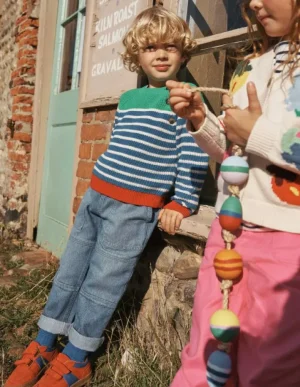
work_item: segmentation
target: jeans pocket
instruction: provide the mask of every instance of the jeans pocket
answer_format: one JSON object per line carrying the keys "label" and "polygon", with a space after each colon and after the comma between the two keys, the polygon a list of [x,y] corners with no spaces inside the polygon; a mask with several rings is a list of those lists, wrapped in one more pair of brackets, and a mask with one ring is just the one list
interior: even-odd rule
{"label": "jeans pocket", "polygon": [[75,220],[73,226],[76,230],[81,231],[83,228],[85,224],[86,220],[86,216],[87,206],[89,205],[90,201],[91,192],[90,191],[91,189],[89,188],[85,194],[82,200],[76,215]]}
{"label": "jeans pocket", "polygon": [[152,208],[144,206],[137,206],[120,202],[110,199],[105,208],[102,214],[104,219],[102,232],[101,233],[101,242],[102,246],[111,250],[127,252],[132,251],[137,254],[142,252],[150,236],[155,224],[155,218]]}
{"label": "jeans pocket", "polygon": [[87,206],[83,205],[83,202],[81,203],[76,215],[73,227],[74,228],[78,231],[81,231],[83,228],[85,223],[86,215],[85,216],[86,211],[86,207]]}
{"label": "jeans pocket", "polygon": [[[81,231],[84,227],[89,229],[93,225],[91,221],[91,215],[94,214],[98,217],[97,211],[101,207],[102,195],[89,187],[83,198],[75,218],[75,221],[73,226],[77,231]],[[88,233],[91,233],[91,230],[87,230]]]}

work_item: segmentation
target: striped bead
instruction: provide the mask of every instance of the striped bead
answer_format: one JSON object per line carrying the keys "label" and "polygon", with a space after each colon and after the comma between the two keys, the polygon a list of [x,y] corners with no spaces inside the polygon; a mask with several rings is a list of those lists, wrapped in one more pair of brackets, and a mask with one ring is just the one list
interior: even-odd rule
{"label": "striped bead", "polygon": [[214,259],[214,266],[217,276],[223,280],[233,280],[237,279],[241,276],[243,269],[243,263],[241,255],[233,249],[230,250],[224,249],[217,253]]}
{"label": "striped bead", "polygon": [[219,221],[222,228],[228,231],[233,232],[237,230],[241,226],[242,220],[242,207],[240,201],[237,197],[233,196],[230,196],[230,197],[226,199],[221,208],[219,216]]}
{"label": "striped bead", "polygon": [[227,343],[233,341],[238,335],[240,331],[240,323],[238,318],[231,310],[220,309],[213,314],[210,321],[210,328],[212,333],[216,339],[222,342]]}
{"label": "striped bead", "polygon": [[232,363],[230,358],[228,354],[222,351],[214,351],[210,356],[208,360],[207,367],[207,381],[209,387],[218,387],[225,386],[231,374],[232,367]]}
{"label": "striped bead", "polygon": [[247,181],[249,173],[249,166],[247,162],[241,157],[235,156],[231,156],[227,158],[226,158],[221,165],[220,170],[221,175],[225,181],[229,184],[234,185],[241,185],[245,183]]}

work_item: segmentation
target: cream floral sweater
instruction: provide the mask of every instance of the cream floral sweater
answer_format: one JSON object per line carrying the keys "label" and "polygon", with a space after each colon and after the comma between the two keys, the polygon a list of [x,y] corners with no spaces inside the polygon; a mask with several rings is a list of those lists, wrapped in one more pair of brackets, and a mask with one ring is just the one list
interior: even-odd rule
{"label": "cream floral sweater", "polygon": [[[293,82],[289,77],[288,68],[281,65],[288,52],[288,42],[281,42],[262,56],[253,59],[240,64],[234,74],[230,87],[233,94],[233,102],[242,109],[248,106],[246,84],[250,81],[255,83],[262,107],[263,113],[254,126],[245,148],[245,156],[250,166],[249,179],[241,191],[241,199],[244,221],[253,224],[255,229],[264,228],[295,233],[300,233],[300,63],[293,75]],[[223,117],[218,118],[207,110],[207,117],[201,128],[196,132],[192,133],[198,145],[213,158],[220,163],[228,155],[225,136],[221,122]],[[226,184],[220,176],[218,180],[219,192],[216,207],[217,214],[223,202],[229,196]]]}

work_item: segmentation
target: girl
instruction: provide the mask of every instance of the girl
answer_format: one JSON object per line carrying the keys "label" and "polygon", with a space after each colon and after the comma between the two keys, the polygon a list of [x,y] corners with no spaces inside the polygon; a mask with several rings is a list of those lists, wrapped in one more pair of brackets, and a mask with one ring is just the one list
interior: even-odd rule
{"label": "girl", "polygon": [[[230,309],[239,317],[241,330],[239,338],[235,345],[236,368],[227,384],[223,380],[223,375],[215,373],[214,381],[206,378],[207,360],[218,345],[210,331],[210,319],[212,314],[223,306],[220,285],[213,266],[214,257],[224,246],[218,218],[213,223],[198,281],[195,299],[190,342],[182,352],[182,365],[171,387],[233,386],[248,387],[295,387],[300,385],[300,314],[296,312],[300,297],[300,120],[299,22],[300,0],[248,0],[243,2],[243,12],[252,33],[251,21],[257,23],[262,39],[262,44],[254,43],[254,54],[237,68],[230,85],[232,99],[224,95],[223,104],[224,116],[218,119],[210,112],[197,95],[189,91],[189,86],[172,81],[166,83],[170,93],[170,105],[179,116],[189,119],[188,127],[200,147],[219,162],[225,158],[226,138],[242,147],[250,168],[248,182],[241,188],[240,197],[243,210],[243,222],[234,244],[234,249],[241,254],[244,263],[243,278],[239,283],[234,285],[230,297]],[[216,208],[217,214],[228,194],[227,184],[219,177],[219,193]]]}

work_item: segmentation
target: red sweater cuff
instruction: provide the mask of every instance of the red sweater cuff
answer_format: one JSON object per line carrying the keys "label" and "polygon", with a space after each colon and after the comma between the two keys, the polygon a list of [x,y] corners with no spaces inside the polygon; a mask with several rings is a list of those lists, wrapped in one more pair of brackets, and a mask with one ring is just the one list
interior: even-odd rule
{"label": "red sweater cuff", "polygon": [[191,210],[186,207],[185,207],[174,201],[172,201],[163,207],[164,209],[168,209],[176,211],[180,213],[185,217],[187,217],[191,215]]}

